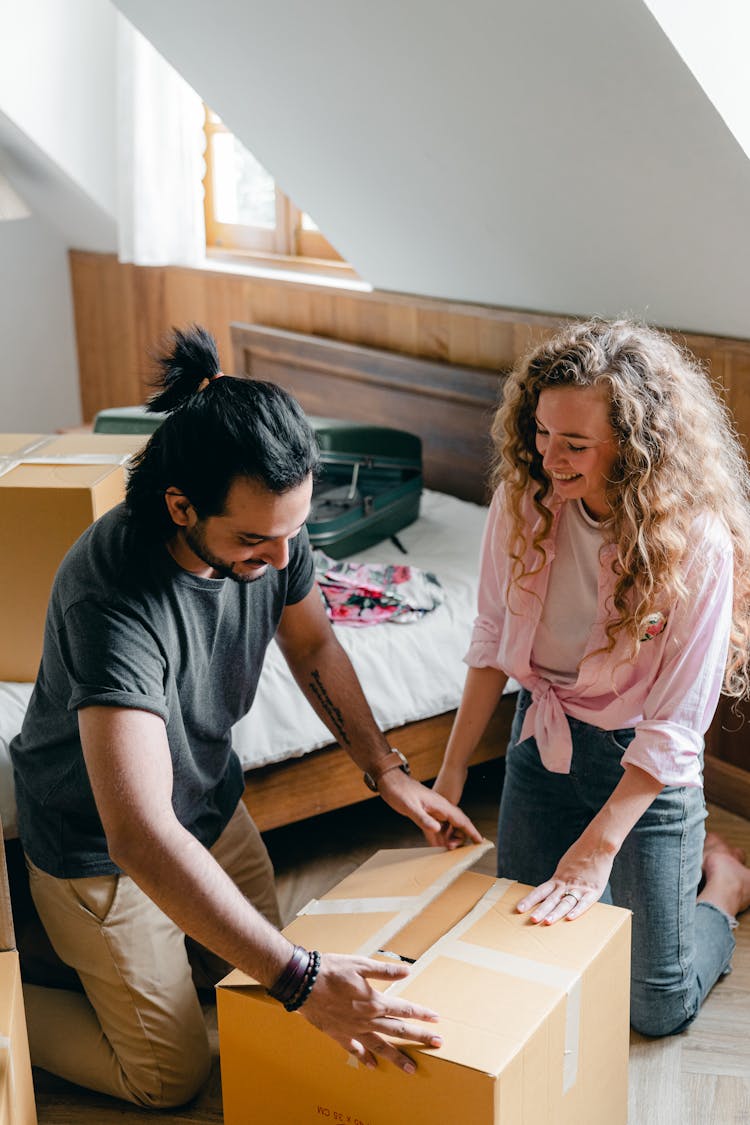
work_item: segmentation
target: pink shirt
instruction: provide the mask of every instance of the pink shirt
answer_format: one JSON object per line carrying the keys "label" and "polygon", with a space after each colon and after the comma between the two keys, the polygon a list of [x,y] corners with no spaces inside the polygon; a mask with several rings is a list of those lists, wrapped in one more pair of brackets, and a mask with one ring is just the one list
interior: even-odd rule
{"label": "pink shirt", "polygon": [[[614,651],[583,660],[575,683],[554,686],[533,669],[529,660],[548,584],[561,506],[557,508],[550,534],[543,544],[548,558],[542,570],[512,587],[509,599],[506,593],[511,564],[508,549],[511,520],[499,488],[490,507],[481,553],[478,610],[466,663],[474,667],[494,667],[514,678],[533,694],[520,737],[535,736],[544,766],[553,773],[569,773],[573,748],[565,714],[607,730],[635,727],[635,736],[620,761],[640,767],[666,785],[700,786],[703,739],[719,699],[728,649],[733,593],[732,539],[722,522],[707,515],[696,520],[692,532],[692,547],[682,577],[689,594],[660,615],[646,617],[641,637],[648,635],[634,661],[628,657],[628,639],[618,636]],[[597,616],[589,636],[588,653],[606,645],[607,602],[614,590],[614,544],[602,548],[598,585]],[[526,516],[532,528],[541,521],[529,500]],[[540,561],[530,551],[525,565]]]}

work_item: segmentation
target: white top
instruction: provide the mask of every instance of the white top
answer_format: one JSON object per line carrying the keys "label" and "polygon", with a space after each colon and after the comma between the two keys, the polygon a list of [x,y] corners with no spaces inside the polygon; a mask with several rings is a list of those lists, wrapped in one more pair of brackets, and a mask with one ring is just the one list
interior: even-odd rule
{"label": "white top", "polygon": [[532,667],[544,678],[555,684],[569,684],[576,681],[580,662],[585,654],[586,646],[596,616],[599,574],[599,553],[603,542],[602,529],[604,525],[591,518],[580,499],[565,503],[561,511],[555,556],[550,567],[549,583],[542,613],[534,638],[531,656]]}

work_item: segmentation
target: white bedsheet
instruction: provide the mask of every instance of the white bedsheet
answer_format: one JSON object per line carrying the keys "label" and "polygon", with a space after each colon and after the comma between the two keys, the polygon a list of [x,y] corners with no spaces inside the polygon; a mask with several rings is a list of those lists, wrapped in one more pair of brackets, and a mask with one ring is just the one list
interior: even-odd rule
{"label": "white bedsheet", "polygon": [[[435,572],[446,592],[445,603],[415,624],[387,623],[365,628],[336,626],[336,634],[351,658],[379,725],[385,730],[457,707],[467,669],[463,662],[475,613],[478,559],[486,509],[439,493],[424,491],[419,520],[398,534],[409,554],[404,555],[388,540],[356,555],[361,561],[407,563]],[[306,702],[293,679],[275,642],[269,648],[253,708],[234,728],[233,742],[245,770],[303,755],[331,741],[331,735]],[[33,685],[0,683],[0,812],[6,838],[17,834],[14,792],[8,745],[20,728]]]}

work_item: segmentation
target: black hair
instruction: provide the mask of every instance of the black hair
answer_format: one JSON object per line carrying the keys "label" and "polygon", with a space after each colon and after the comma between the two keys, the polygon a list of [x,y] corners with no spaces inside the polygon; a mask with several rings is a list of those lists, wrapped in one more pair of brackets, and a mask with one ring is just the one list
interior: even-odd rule
{"label": "black hair", "polygon": [[176,531],[163,495],[172,486],[184,493],[201,519],[222,514],[230,486],[238,476],[255,479],[271,492],[282,494],[300,485],[318,468],[319,452],[314,432],[297,401],[286,390],[274,384],[249,378],[222,376],[215,340],[204,328],[194,325],[183,331],[175,328],[157,359],[156,393],[149,399],[147,410],[166,413],[167,417],[133,460],[126,501],[131,528],[140,536],[165,541]]}

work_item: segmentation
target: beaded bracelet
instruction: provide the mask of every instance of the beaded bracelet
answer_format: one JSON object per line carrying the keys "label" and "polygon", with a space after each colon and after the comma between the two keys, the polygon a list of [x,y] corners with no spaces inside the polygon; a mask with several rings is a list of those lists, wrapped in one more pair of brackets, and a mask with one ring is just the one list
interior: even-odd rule
{"label": "beaded bracelet", "polygon": [[298,1010],[306,1001],[310,995],[317,978],[320,967],[321,960],[321,956],[319,952],[314,950],[310,953],[306,972],[299,990],[296,996],[291,1000],[284,1004],[285,1009],[290,1012]]}
{"label": "beaded bracelet", "polygon": [[269,995],[284,1004],[292,1001],[303,987],[310,963],[310,954],[303,947],[295,945],[288,963],[276,981],[268,991]]}

